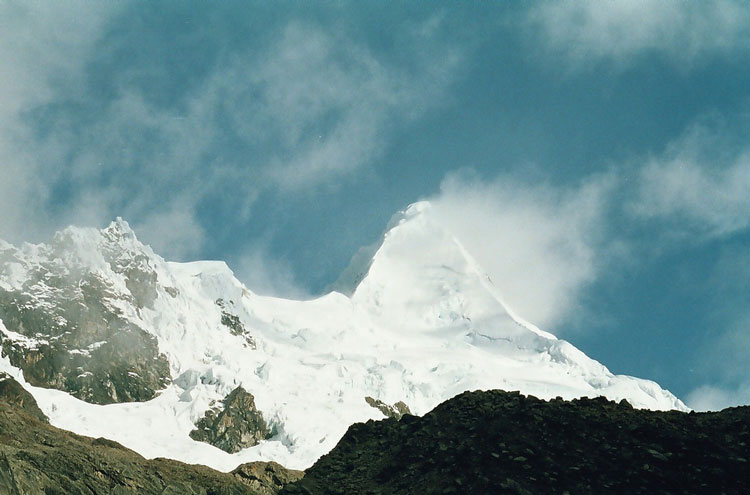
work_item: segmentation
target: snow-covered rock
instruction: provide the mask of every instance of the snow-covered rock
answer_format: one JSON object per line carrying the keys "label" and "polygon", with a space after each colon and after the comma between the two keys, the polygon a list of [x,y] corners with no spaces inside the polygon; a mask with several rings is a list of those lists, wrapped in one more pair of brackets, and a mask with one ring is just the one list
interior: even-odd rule
{"label": "snow-covered rock", "polygon": [[[64,386],[45,388],[30,385],[14,356],[3,351],[0,370],[10,373],[31,392],[53,425],[86,435],[114,439],[148,457],[168,457],[191,463],[201,463],[226,471],[251,460],[273,460],[291,468],[306,468],[335,445],[351,423],[384,417],[365,397],[387,404],[402,402],[415,414],[425,413],[443,401],[465,390],[503,388],[547,398],[603,395],[614,400],[626,399],[636,407],[655,409],[686,409],[683,403],[653,382],[614,374],[571,345],[521,319],[505,304],[491,281],[457,239],[443,227],[428,203],[416,203],[394,217],[379,242],[359,252],[336,286],[340,290],[306,302],[259,296],[239,282],[224,262],[168,263],[139,242],[125,222],[118,220],[104,230],[70,228],[57,235],[49,245],[25,245],[19,248],[0,242],[0,292],[21,294],[30,307],[56,314],[61,295],[42,296],[29,281],[43,273],[58,274],[57,282],[69,294],[80,281],[94,277],[107,287],[100,304],[111,309],[117,320],[145,332],[158,343],[157,361],[163,354],[171,378],[152,400],[99,405],[73,398]],[[251,393],[274,437],[231,455],[188,436],[205,412],[239,386]],[[0,324],[0,339],[5,346],[27,349],[56,336],[55,331],[25,333],[5,319]],[[66,353],[82,351],[68,346]]]}

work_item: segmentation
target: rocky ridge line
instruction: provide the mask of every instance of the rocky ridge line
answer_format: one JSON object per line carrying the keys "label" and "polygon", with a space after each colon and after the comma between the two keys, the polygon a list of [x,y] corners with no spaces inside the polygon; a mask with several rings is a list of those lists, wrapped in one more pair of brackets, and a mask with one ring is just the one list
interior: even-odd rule
{"label": "rocky ridge line", "polygon": [[739,407],[711,413],[659,412],[633,409],[626,401],[612,402],[603,398],[543,401],[531,396],[494,390],[485,392],[466,392],[441,404],[423,417],[404,415],[400,421],[389,419],[352,425],[335,448],[306,471],[305,478],[282,489],[282,495],[366,494],[399,495],[462,494],[513,494],[522,495],[546,493],[591,494],[745,494],[750,483],[750,407]]}
{"label": "rocky ridge line", "polygon": [[400,420],[405,415],[410,415],[412,414],[407,404],[402,401],[398,401],[392,405],[390,405],[378,399],[376,399],[370,396],[366,396],[365,399],[366,403],[372,407],[380,411],[385,417]]}
{"label": "rocky ridge line", "polygon": [[285,468],[275,462],[258,462],[243,464],[230,473],[224,473],[199,465],[190,465],[167,459],[147,459],[115,442],[101,438],[96,439],[80,436],[54,427],[46,423],[33,398],[11,377],[4,375],[0,380],[0,494],[89,495],[93,494],[148,495],[190,494],[195,495],[275,495],[283,485],[300,478],[303,473]]}
{"label": "rocky ridge line", "polygon": [[[104,404],[150,400],[171,382],[169,361],[159,350],[156,338],[124,314],[123,307],[130,306],[137,312],[152,306],[157,297],[158,277],[148,253],[123,220],[118,220],[99,232],[70,228],[56,234],[49,245],[25,245],[20,249],[0,244],[0,318],[7,332],[0,327],[0,348],[3,357],[8,357],[12,365],[21,369],[27,382],[36,386],[61,390],[89,403]],[[24,273],[20,281],[11,276],[4,281],[2,276],[15,271]]]}

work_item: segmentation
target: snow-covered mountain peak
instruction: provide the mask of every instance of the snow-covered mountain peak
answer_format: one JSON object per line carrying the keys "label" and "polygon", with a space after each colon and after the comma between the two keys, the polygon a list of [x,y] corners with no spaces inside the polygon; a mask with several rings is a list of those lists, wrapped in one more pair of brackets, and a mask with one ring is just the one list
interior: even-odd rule
{"label": "snow-covered mountain peak", "polygon": [[376,313],[418,328],[429,329],[458,323],[467,317],[472,310],[487,304],[483,276],[476,263],[453,235],[442,227],[427,202],[412,205],[393,219],[379,246],[373,255],[366,274],[352,295],[352,301],[370,306]]}
{"label": "snow-covered mountain peak", "polygon": [[138,242],[136,235],[132,228],[130,227],[129,223],[120,217],[116,217],[116,219],[110,223],[110,225],[101,231],[103,236],[113,241],[127,240],[133,242]]}
{"label": "snow-covered mountain peak", "polygon": [[4,252],[10,250],[15,249],[13,245],[6,241],[2,239],[0,239],[0,252]]}
{"label": "snow-covered mountain peak", "polygon": [[388,325],[407,331],[453,331],[457,336],[464,332],[475,336],[478,326],[485,327],[480,334],[488,338],[518,338],[521,333],[532,339],[536,336],[555,338],[517,317],[503,301],[489,277],[457,238],[443,224],[437,212],[428,201],[415,203],[393,216],[379,243],[358,254],[361,274],[351,301],[369,310],[373,317]]}
{"label": "snow-covered mountain peak", "polygon": [[387,225],[386,232],[403,223],[414,219],[432,210],[432,204],[428,201],[424,200],[410,204],[405,209],[398,212],[392,216]]}
{"label": "snow-covered mountain peak", "polygon": [[405,285],[395,279],[400,275],[410,278],[410,282],[419,284],[419,280],[439,283],[451,278],[466,276],[487,278],[480,266],[466,250],[458,239],[444,225],[429,201],[420,201],[393,215],[379,241],[374,244],[361,249],[355,257],[352,264],[361,272],[357,286],[352,288],[352,293],[361,292],[360,285],[366,281],[371,282],[376,278],[389,278],[388,284],[392,286]]}
{"label": "snow-covered mountain peak", "polygon": [[421,201],[410,205],[392,216],[389,221],[385,230],[379,239],[374,243],[360,248],[353,256],[349,264],[342,272],[337,280],[331,285],[330,289],[348,296],[352,296],[368,273],[374,261],[375,256],[385,245],[391,231],[402,226],[406,223],[411,222],[419,223],[420,216],[431,209],[431,204],[427,201]]}
{"label": "snow-covered mountain peak", "polygon": [[[359,251],[339,281],[340,290],[310,301],[297,301],[256,295],[235,278],[230,268],[222,261],[166,262],[138,240],[129,225],[119,218],[103,230],[70,227],[57,234],[48,245],[0,246],[0,367],[25,384],[55,425],[86,435],[109,437],[148,456],[170,457],[227,470],[249,460],[274,460],[290,467],[306,467],[334,446],[351,423],[380,417],[400,402],[419,415],[464,390],[499,388],[530,393],[543,398],[604,395],[616,401],[625,398],[637,407],[685,409],[679,400],[653,382],[613,374],[568,343],[542,331],[515,315],[473,257],[442,223],[435,208],[421,201],[394,215],[380,241]],[[249,393],[268,427],[258,444],[231,455],[189,436],[207,411],[226,398]]]}
{"label": "snow-covered mountain peak", "polygon": [[[70,226],[56,233],[48,245],[39,245],[34,248],[41,259],[45,258],[49,260],[60,259],[69,270],[80,270],[103,273],[111,271],[119,272],[123,266],[134,263],[138,263],[144,266],[150,265],[152,270],[154,266],[164,263],[162,258],[156,255],[150,247],[140,242],[127,222],[119,217],[103,229]],[[25,250],[29,249],[28,245],[24,245]]]}

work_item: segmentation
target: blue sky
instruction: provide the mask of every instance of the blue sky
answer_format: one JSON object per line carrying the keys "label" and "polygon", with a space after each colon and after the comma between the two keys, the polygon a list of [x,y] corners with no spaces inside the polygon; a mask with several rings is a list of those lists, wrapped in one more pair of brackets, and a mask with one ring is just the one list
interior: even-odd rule
{"label": "blue sky", "polygon": [[42,241],[67,224],[102,226],[120,215],[167,260],[224,259],[254,291],[293,298],[321,294],[337,277],[358,247],[374,242],[394,212],[417,200],[432,199],[522,316],[572,342],[616,372],[654,379],[697,408],[750,403],[750,99],[750,8],[745,2],[615,1],[605,2],[58,2],[0,2],[0,236],[10,241]]}

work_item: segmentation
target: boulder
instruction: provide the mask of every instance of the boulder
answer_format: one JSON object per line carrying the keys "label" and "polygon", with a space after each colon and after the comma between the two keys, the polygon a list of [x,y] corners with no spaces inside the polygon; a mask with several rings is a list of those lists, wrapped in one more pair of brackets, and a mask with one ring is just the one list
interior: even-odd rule
{"label": "boulder", "polygon": [[195,440],[205,442],[217,447],[229,453],[235,453],[245,448],[251,447],[272,436],[272,432],[260,412],[256,408],[253,395],[246,391],[243,387],[239,386],[228,395],[218,404],[208,410],[205,414],[196,424],[197,428],[190,433],[190,437]]}

